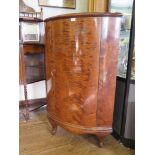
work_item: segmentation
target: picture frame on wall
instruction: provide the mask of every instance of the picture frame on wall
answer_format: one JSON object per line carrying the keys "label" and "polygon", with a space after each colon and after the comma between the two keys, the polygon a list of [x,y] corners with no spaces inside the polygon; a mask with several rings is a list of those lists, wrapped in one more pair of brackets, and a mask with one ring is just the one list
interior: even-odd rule
{"label": "picture frame on wall", "polygon": [[51,7],[62,8],[75,9],[76,7],[76,0],[38,0],[39,6]]}

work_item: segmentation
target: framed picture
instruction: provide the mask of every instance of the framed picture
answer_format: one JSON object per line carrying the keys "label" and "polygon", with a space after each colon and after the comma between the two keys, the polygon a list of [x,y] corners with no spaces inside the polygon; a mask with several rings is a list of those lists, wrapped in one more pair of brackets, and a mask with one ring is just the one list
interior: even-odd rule
{"label": "framed picture", "polygon": [[63,8],[75,9],[76,7],[76,0],[38,0],[40,6],[54,7]]}
{"label": "framed picture", "polygon": [[109,3],[109,11],[112,12],[120,12],[124,14],[124,13],[127,14],[132,14],[132,12],[133,0],[110,0]]}
{"label": "framed picture", "polygon": [[21,31],[22,41],[25,42],[39,42],[40,40],[40,30],[39,23],[33,23],[25,22],[21,22]]}

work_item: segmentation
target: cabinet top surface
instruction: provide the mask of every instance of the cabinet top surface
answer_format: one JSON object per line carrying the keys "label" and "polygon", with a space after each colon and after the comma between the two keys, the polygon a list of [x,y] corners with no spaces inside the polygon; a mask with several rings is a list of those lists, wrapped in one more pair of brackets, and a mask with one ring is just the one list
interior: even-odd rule
{"label": "cabinet top surface", "polygon": [[71,18],[86,17],[122,17],[122,14],[120,13],[113,13],[105,12],[107,13],[96,12],[90,13],[86,12],[88,13],[76,13],[68,14],[60,15],[52,17],[50,17],[44,20],[45,22],[53,20],[62,19],[67,18]]}

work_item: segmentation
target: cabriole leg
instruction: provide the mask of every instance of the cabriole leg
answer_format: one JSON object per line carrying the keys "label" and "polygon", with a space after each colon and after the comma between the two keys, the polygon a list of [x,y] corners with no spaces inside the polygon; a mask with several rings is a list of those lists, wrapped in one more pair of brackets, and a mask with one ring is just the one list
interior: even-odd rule
{"label": "cabriole leg", "polygon": [[52,126],[51,134],[54,135],[56,134],[57,129],[57,125],[55,121],[50,118],[48,118],[49,121],[51,126]]}
{"label": "cabriole leg", "polygon": [[105,137],[109,135],[109,133],[104,133],[100,134],[97,134],[97,136],[99,143],[99,147],[103,147],[104,145],[104,139],[107,138]]}

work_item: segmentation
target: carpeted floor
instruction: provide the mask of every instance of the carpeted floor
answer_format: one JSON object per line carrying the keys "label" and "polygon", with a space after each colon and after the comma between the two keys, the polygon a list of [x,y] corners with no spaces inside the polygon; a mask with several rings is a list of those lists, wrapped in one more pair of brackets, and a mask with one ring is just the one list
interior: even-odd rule
{"label": "carpeted floor", "polygon": [[44,108],[38,112],[32,115],[31,114],[31,119],[27,122],[21,119],[19,127],[20,127],[20,155],[134,155],[134,150],[129,149],[118,143],[111,135],[107,137],[106,137],[104,146],[103,148],[99,148],[97,144],[98,144],[97,138],[95,136],[91,135],[74,135],[65,131],[61,128],[58,128],[56,135],[51,135],[50,131],[50,127],[47,120],[46,116],[46,112]]}

